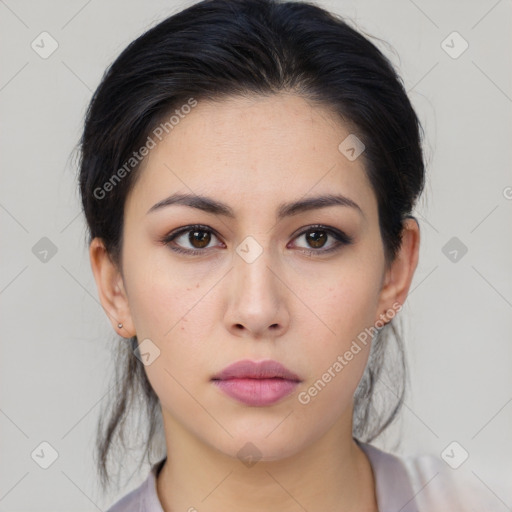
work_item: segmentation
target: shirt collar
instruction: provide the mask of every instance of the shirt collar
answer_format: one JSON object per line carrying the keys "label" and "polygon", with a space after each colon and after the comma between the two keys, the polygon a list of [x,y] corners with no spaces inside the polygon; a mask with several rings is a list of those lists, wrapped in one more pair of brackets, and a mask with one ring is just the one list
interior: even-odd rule
{"label": "shirt collar", "polygon": [[405,466],[401,459],[388,452],[385,452],[369,444],[361,442],[354,438],[355,441],[368,457],[374,476],[378,509],[381,512],[395,511],[406,512],[418,512],[414,491]]}
{"label": "shirt collar", "polygon": [[[368,457],[374,476],[376,491],[376,498],[379,512],[399,511],[404,512],[418,512],[414,491],[404,464],[398,457],[383,451],[369,444],[361,442],[354,438],[354,440]],[[166,457],[153,465],[149,474],[143,494],[144,510],[152,512],[164,512],[158,497],[156,484],[157,476],[167,458]]]}

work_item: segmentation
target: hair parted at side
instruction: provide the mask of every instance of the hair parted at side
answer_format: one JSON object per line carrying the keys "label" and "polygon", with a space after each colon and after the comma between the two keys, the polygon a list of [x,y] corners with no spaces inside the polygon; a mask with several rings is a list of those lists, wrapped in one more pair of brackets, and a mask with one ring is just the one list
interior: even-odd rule
{"label": "hair parted at side", "polygon": [[[176,109],[194,99],[220,100],[225,97],[264,95],[290,92],[331,110],[365,144],[364,167],[378,201],[379,223],[387,262],[391,264],[400,247],[404,219],[409,216],[424,187],[425,174],[422,147],[422,128],[397,72],[377,47],[338,16],[310,3],[280,0],[203,0],[169,17],[133,41],[108,68],[90,102],[80,143],[79,187],[88,229],[88,243],[97,236],[102,239],[113,262],[122,268],[123,215],[125,200],[137,180],[137,165],[104,194],[97,193],[146,141],[152,130]],[[147,457],[156,446],[158,457],[163,457],[163,429],[159,401],[146,376],[143,364],[132,354],[139,341],[135,338],[119,342],[112,400],[103,408],[98,425],[96,455],[101,484],[105,490],[111,479],[108,463],[117,445],[116,467],[122,466],[122,459],[128,448],[125,435],[125,423],[131,412],[147,411],[145,429],[137,427],[137,438],[142,439]],[[354,398],[353,436],[367,442],[377,437],[395,418],[403,401],[406,376],[405,356],[400,331],[395,317],[373,340],[369,361]],[[378,383],[384,371],[387,383],[380,393]],[[397,344],[388,346],[391,335]]]}

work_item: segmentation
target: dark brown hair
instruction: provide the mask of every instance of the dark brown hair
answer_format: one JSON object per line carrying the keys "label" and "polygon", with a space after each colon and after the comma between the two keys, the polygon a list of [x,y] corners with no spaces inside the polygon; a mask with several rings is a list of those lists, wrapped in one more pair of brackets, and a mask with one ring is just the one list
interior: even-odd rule
{"label": "dark brown hair", "polygon": [[[138,165],[113,183],[112,178],[144,143],[151,132],[163,118],[193,98],[197,101],[236,96],[268,95],[287,90],[328,108],[351,126],[365,146],[364,159],[365,169],[377,198],[380,228],[388,264],[393,260],[400,246],[404,219],[409,216],[424,186],[424,165],[421,144],[422,129],[399,76],[389,61],[374,44],[339,17],[307,2],[269,0],[205,0],[167,18],[132,42],[107,70],[90,103],[81,140],[79,183],[84,212],[89,230],[89,243],[95,236],[102,239],[113,261],[121,267],[124,203],[136,180]],[[97,464],[104,489],[110,480],[107,462],[117,439],[121,450],[116,462],[118,467],[126,449],[125,422],[131,411],[138,415],[145,407],[147,423],[144,431],[139,425],[137,435],[149,456],[153,442],[162,441],[162,422],[158,399],[146,377],[143,364],[132,354],[139,342],[134,338],[119,343],[112,401],[102,411],[97,434]],[[353,435],[364,441],[371,441],[384,430],[395,417],[403,400],[405,385],[405,360],[396,317],[374,339],[368,365],[355,395]],[[383,370],[395,383],[391,392],[384,387],[378,394],[376,385]],[[391,334],[396,340],[395,357],[387,341]],[[104,185],[108,182],[115,184],[106,191]]]}

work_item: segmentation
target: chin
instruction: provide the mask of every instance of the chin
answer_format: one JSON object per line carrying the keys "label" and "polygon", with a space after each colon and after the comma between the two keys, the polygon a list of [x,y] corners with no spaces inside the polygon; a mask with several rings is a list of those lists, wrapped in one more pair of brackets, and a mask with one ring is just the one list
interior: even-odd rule
{"label": "chin", "polygon": [[[218,443],[214,442],[210,445],[225,455],[232,458],[238,459],[250,467],[250,465],[256,462],[270,462],[282,460],[295,455],[301,451],[307,443],[306,440],[300,439],[288,432],[279,433],[273,432],[269,435],[272,429],[266,429],[262,431],[255,430],[237,435],[233,433],[233,438],[227,439],[225,435],[222,440],[217,439]],[[293,442],[289,441],[293,438]]]}

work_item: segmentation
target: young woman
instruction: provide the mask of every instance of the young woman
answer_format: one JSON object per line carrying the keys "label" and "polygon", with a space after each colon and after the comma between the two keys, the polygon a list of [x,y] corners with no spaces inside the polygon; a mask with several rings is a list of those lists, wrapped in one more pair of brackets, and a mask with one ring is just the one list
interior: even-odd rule
{"label": "young woman", "polygon": [[[129,45],[108,70],[90,103],[81,144],[80,190],[90,234],[90,258],[102,305],[122,341],[116,383],[120,386],[111,413],[99,426],[98,462],[103,484],[109,480],[107,461],[116,439],[124,441],[125,418],[140,396],[149,416],[149,431],[144,439],[147,454],[161,431],[166,445],[144,483],[115,504],[109,511],[341,511],[375,512],[463,510],[460,495],[445,468],[433,458],[398,458],[369,444],[396,417],[403,395],[403,357],[396,317],[405,301],[418,261],[420,229],[411,213],[425,183],[420,124],[392,65],[372,43],[337,17],[309,3],[266,0],[211,0],[200,2],[161,22]],[[386,380],[395,377],[396,401],[379,408],[375,388],[390,349],[390,334],[395,336],[401,357],[393,359]]]}

